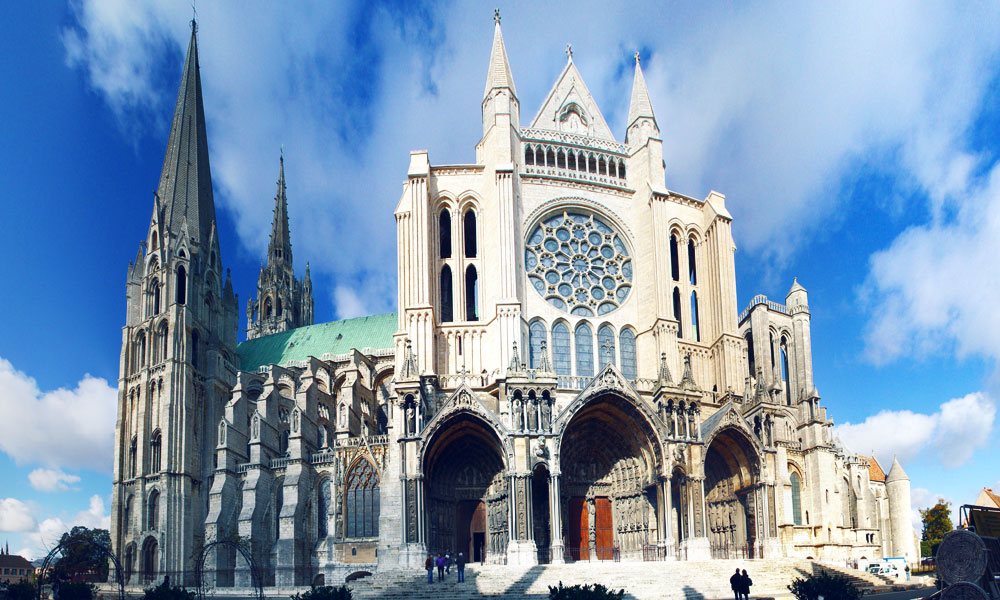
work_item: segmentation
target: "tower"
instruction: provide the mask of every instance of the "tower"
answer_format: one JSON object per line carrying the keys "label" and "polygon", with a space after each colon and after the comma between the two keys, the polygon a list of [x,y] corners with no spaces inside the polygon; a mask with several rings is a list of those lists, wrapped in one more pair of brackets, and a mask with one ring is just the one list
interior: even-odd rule
{"label": "tower", "polygon": [[301,280],[295,279],[290,238],[283,157],[279,158],[279,174],[271,232],[266,264],[262,265],[258,278],[257,301],[248,300],[247,313],[247,340],[296,328],[313,323],[313,305],[311,276],[307,262],[305,277]]}
{"label": "tower", "polygon": [[193,583],[195,550],[202,542],[208,495],[213,476],[214,430],[206,424],[217,422],[236,377],[237,299],[227,270],[223,279],[212,186],[194,21],[150,223],[134,263],[129,265],[127,281],[127,319],[122,333],[111,527],[112,542],[132,584],[147,584],[171,575],[176,583]]}
{"label": "tower", "polygon": [[888,497],[891,538],[891,557],[905,557],[911,564],[919,558],[915,550],[913,528],[911,518],[911,502],[910,481],[898,460],[894,458],[894,462],[886,479],[886,488]]}

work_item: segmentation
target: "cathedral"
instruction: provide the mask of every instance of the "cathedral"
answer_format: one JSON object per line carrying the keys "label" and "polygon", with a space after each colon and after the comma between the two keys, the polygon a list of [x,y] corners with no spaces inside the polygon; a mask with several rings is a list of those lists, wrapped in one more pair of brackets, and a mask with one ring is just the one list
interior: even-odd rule
{"label": "cathedral", "polygon": [[216,222],[195,27],[192,31],[148,231],[127,276],[127,318],[122,334],[111,534],[116,554],[130,586],[164,580],[193,584],[199,573],[216,586],[333,584],[359,572],[422,568],[427,552],[463,551],[471,562],[516,565],[593,560],[697,560],[786,557],[843,560],[900,556],[916,559],[908,478],[897,461],[886,474],[874,458],[849,454],[838,444],[813,379],[808,293],[797,281],[782,300],[756,295],[741,312],[737,304],[732,217],[721,193],[698,199],[667,188],[661,133],[637,54],[626,127],[620,140],[609,127],[568,50],[566,64],[533,118],[525,123],[497,16],[482,102],[482,135],[470,164],[435,165],[426,151],[413,151],[395,213],[398,266],[397,312],[314,324],[310,269],[298,280],[293,267],[283,157],[279,163],[271,237],[254,298],[246,304],[246,341],[237,342],[240,305],[223,261]]}

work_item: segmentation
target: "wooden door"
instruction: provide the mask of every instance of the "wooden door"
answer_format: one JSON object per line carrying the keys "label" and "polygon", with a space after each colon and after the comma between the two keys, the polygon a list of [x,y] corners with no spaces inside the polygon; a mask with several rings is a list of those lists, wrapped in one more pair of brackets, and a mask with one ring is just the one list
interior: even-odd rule
{"label": "wooden door", "polygon": [[482,555],[482,548],[476,548],[475,539],[477,534],[481,534],[480,538],[485,539],[486,527],[486,508],[484,502],[474,500],[458,502],[458,517],[456,531],[456,543],[454,547],[456,552],[462,551],[470,562],[477,562],[471,558],[477,555]]}
{"label": "wooden door", "polygon": [[568,542],[571,558],[575,560],[589,560],[589,516],[585,498],[579,497],[569,498],[568,521],[567,526]]}
{"label": "wooden door", "polygon": [[599,497],[595,499],[595,546],[598,560],[611,560],[613,557],[613,522],[611,501],[607,498]]}

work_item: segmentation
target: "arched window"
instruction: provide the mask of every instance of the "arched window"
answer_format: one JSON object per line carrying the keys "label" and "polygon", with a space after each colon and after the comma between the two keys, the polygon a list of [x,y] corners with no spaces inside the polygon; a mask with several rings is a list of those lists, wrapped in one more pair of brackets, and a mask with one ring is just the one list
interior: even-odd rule
{"label": "arched window", "polygon": [[533,321],[529,327],[529,366],[533,369],[540,368],[542,355],[542,343],[546,341],[547,335],[547,331],[544,325],[541,321]]}
{"label": "arched window", "polygon": [[671,234],[669,243],[670,249],[670,258],[671,274],[673,281],[679,281],[679,266],[678,243],[675,235]]}
{"label": "arched window", "polygon": [[571,170],[578,170],[577,154],[574,152],[570,152],[568,156],[568,168]]}
{"label": "arched window", "polygon": [[618,177],[622,179],[626,179],[626,166],[624,161],[619,161],[618,166]]}
{"label": "arched window", "polygon": [[143,544],[142,557],[142,577],[145,582],[151,582],[156,578],[158,562],[158,544],[155,538],[149,536]]}
{"label": "arched window", "polygon": [[358,461],[348,473],[345,489],[345,504],[346,538],[365,538],[378,536],[378,527],[380,500],[379,476],[372,464],[367,460],[363,459]]}
{"label": "arched window", "polygon": [[441,322],[451,322],[454,320],[453,313],[453,281],[451,267],[445,264],[442,268],[440,276],[440,306]]}
{"label": "arched window", "polygon": [[168,330],[167,323],[164,319],[159,325],[157,335],[157,361],[160,362],[167,360],[168,338]]}
{"label": "arched window", "polygon": [[673,316],[678,325],[678,331],[677,338],[683,338],[683,331],[681,307],[681,300],[679,288],[675,287],[673,291],[672,301],[673,307]]}
{"label": "arched window", "polygon": [[463,227],[465,258],[475,258],[477,255],[477,239],[476,216],[474,210],[470,209],[465,213]]}
{"label": "arched window", "polygon": [[623,329],[619,335],[621,362],[621,371],[623,375],[627,380],[634,381],[637,377],[636,346],[636,339],[634,333],[629,329]]}
{"label": "arched window", "polygon": [[557,154],[557,167],[565,169],[566,167],[566,156],[564,150],[560,149]]}
{"label": "arched window", "polygon": [[276,317],[281,317],[283,313],[283,306],[282,299],[279,297],[276,302]]}
{"label": "arched window", "polygon": [[151,283],[151,287],[153,299],[152,314],[155,315],[159,314],[161,309],[161,294],[160,285],[158,279],[154,278]]}
{"label": "arched window", "polygon": [[525,145],[525,165],[534,165],[534,151],[530,145]]}
{"label": "arched window", "polygon": [[155,251],[156,250],[158,249],[158,236],[155,230],[152,234],[151,239],[151,250]]}
{"label": "arched window", "polygon": [[593,340],[592,331],[589,325],[585,323],[580,323],[575,330],[576,362],[576,376],[594,376],[593,348]]}
{"label": "arched window", "polygon": [[130,445],[128,460],[128,470],[129,478],[136,478],[137,445],[137,438],[133,435]]}
{"label": "arched window", "polygon": [[158,523],[159,509],[158,505],[159,493],[156,489],[149,494],[147,517],[147,530],[154,530],[158,529]]}
{"label": "arched window", "polygon": [[794,525],[802,525],[801,504],[801,495],[800,480],[798,475],[796,472],[792,472],[790,476],[791,484],[791,490],[792,514]]}
{"label": "arched window", "polygon": [[162,437],[161,433],[157,429],[152,438],[150,444],[150,472],[155,474],[161,471],[161,447]]}
{"label": "arched window", "polygon": [[137,369],[143,368],[146,364],[146,337],[144,332],[139,334],[137,341],[137,357],[138,361],[136,365]]}
{"label": "arched window", "polygon": [[555,166],[555,154],[553,150],[549,148],[546,153],[546,166]]}
{"label": "arched window", "polygon": [[552,329],[552,357],[554,370],[559,375],[571,375],[572,371],[570,344],[570,330],[565,322],[560,321],[555,324]]}
{"label": "arched window", "polygon": [[465,291],[466,321],[477,321],[479,318],[478,305],[478,278],[476,269],[474,265],[469,265],[466,270],[465,279]]}
{"label": "arched window", "polygon": [[598,370],[602,369],[609,364],[616,364],[615,337],[614,333],[611,327],[607,325],[602,325],[598,331]]}
{"label": "arched window", "polygon": [[689,239],[688,248],[688,255],[689,277],[691,285],[697,285],[696,264],[694,239]]}
{"label": "arched window", "polygon": [[439,220],[439,256],[443,259],[451,258],[451,221],[450,212],[447,208],[440,213]]}
{"label": "arched window", "polygon": [[329,509],[331,502],[331,483],[329,479],[322,479],[317,494],[317,536],[319,540],[328,536],[328,532]]}
{"label": "arched window", "polygon": [[197,330],[193,330],[191,334],[191,362],[192,366],[196,367],[198,366],[199,346],[199,334]]}
{"label": "arched window", "polygon": [[786,405],[791,406],[792,402],[790,391],[790,385],[788,367],[787,347],[786,338],[782,336],[780,344],[781,366],[781,375],[784,386]]}
{"label": "arched window", "polygon": [[693,337],[695,341],[700,341],[700,328],[698,310],[698,301],[696,292],[692,291],[691,294],[691,321]]}
{"label": "arched window", "polygon": [[123,531],[128,532],[130,531],[130,521],[132,514],[133,496],[129,495],[126,500],[123,510],[122,515],[122,521]]}
{"label": "arched window", "polygon": [[179,304],[185,304],[186,300],[186,271],[183,265],[177,268],[176,275],[176,302]]}

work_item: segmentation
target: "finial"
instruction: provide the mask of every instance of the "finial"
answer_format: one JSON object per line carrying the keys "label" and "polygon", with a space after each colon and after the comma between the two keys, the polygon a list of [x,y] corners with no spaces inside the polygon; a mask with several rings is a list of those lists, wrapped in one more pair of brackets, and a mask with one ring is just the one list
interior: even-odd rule
{"label": "finial", "polygon": [[639,65],[640,63],[640,55],[638,51],[636,51],[634,55],[636,65]]}
{"label": "finial", "polygon": [[281,144],[280,147],[279,155],[279,159],[282,163],[283,161],[283,144]]}
{"label": "finial", "polygon": [[496,7],[494,14],[494,20],[497,25],[499,25],[501,17],[500,16],[500,9]]}
{"label": "finial", "polygon": [[568,57],[569,60],[572,60],[573,55],[572,46],[570,43],[567,43],[566,48],[566,53]]}
{"label": "finial", "polygon": [[192,16],[191,25],[193,33],[197,33],[197,18],[196,1],[192,0],[191,4],[192,12]]}

